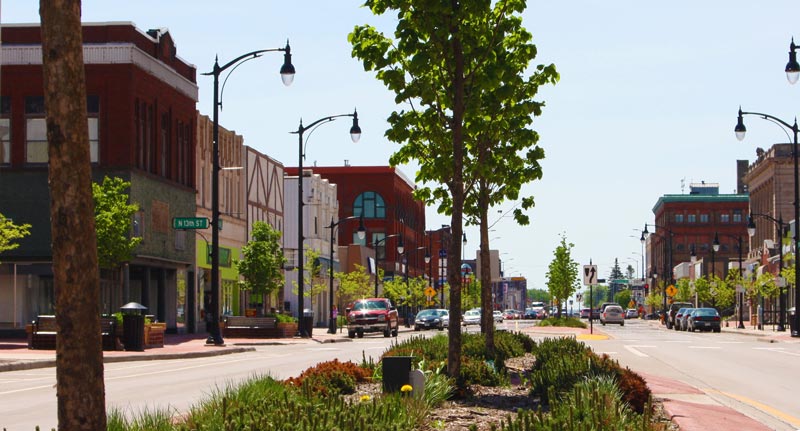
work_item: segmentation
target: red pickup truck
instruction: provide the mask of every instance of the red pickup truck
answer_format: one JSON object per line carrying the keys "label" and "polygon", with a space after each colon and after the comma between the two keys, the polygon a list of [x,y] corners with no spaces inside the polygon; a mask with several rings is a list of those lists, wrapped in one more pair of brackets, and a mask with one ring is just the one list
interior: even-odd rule
{"label": "red pickup truck", "polygon": [[361,339],[365,332],[383,332],[384,337],[397,336],[398,332],[399,323],[397,310],[388,298],[370,298],[358,300],[350,304],[346,309],[347,326],[349,338],[355,338],[356,334]]}

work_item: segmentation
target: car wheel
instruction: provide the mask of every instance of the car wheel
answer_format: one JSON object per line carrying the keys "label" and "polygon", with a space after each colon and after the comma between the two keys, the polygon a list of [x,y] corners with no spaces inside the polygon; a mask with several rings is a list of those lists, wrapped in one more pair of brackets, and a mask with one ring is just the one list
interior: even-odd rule
{"label": "car wheel", "polygon": [[607,324],[605,322],[601,322],[603,327],[604,326]]}
{"label": "car wheel", "polygon": [[398,328],[394,328],[391,332],[392,337],[397,337],[398,335]]}
{"label": "car wheel", "polygon": [[415,325],[414,330],[416,331],[420,331],[421,329],[420,327]]}
{"label": "car wheel", "polygon": [[388,326],[384,329],[383,333],[384,337],[388,337],[387,338],[391,336],[391,328],[392,327]]}
{"label": "car wheel", "polygon": [[357,334],[358,338],[362,338],[364,337],[364,333],[363,330],[357,330]]}
{"label": "car wheel", "polygon": [[622,326],[624,326],[624,321],[623,321],[619,324]]}
{"label": "car wheel", "polygon": [[355,338],[356,334],[356,332],[354,331],[348,331],[348,337],[351,338]]}
{"label": "car wheel", "polygon": [[444,330],[444,326],[443,324],[439,326],[438,329],[439,331],[443,331]]}
{"label": "car wheel", "polygon": [[713,332],[718,333],[722,332],[721,331],[721,329],[717,328],[719,329],[714,329]]}

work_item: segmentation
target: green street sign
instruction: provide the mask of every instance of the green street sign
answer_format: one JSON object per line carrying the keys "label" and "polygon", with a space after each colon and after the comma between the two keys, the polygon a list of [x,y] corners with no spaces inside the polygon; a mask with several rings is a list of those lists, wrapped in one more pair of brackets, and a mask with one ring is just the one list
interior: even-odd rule
{"label": "green street sign", "polygon": [[207,229],[209,224],[208,219],[201,217],[173,217],[173,229]]}

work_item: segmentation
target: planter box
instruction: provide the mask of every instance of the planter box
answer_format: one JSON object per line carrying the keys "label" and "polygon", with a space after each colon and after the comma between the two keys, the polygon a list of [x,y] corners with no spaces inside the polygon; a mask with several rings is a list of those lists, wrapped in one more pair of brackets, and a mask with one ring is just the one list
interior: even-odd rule
{"label": "planter box", "polygon": [[166,329],[166,323],[153,323],[149,324],[146,324],[144,330],[144,343],[146,348],[160,347],[164,347],[164,333]]}
{"label": "planter box", "polygon": [[277,324],[278,334],[278,338],[293,338],[297,332],[298,328],[298,324],[293,322],[292,323],[286,322],[280,322]]}

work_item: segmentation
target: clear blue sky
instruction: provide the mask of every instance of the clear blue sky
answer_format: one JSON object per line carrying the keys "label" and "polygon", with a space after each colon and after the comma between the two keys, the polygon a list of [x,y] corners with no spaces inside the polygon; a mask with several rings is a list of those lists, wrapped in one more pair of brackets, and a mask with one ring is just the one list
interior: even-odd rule
{"label": "clear blue sky", "polygon": [[[509,217],[498,221],[490,235],[492,247],[500,250],[508,273],[528,277],[530,287],[545,288],[547,266],[563,232],[575,246],[573,257],[581,266],[591,259],[599,266],[601,277],[607,276],[616,258],[641,270],[640,228],[653,220],[652,208],[660,195],[687,192],[690,182],[718,182],[724,194],[735,190],[735,160],[754,159],[756,149],[788,140],[778,127],[753,117],[747,118],[748,138],[741,144],[733,135],[737,108],[768,113],[791,122],[800,107],[800,86],[788,86],[783,70],[791,36],[800,40],[800,3],[796,0],[675,0],[670,2],[562,0],[529,1],[523,24],[533,33],[539,54],[534,63],[556,63],[562,81],[540,92],[546,104],[543,115],[534,121],[546,153],[543,180],[526,187],[537,200],[530,226],[517,227]],[[168,27],[176,43],[179,55],[202,72],[211,70],[216,54],[222,63],[252,50],[282,47],[289,38],[297,73],[293,86],[283,87],[278,74],[282,57],[275,53],[245,64],[234,72],[225,89],[220,123],[244,136],[245,143],[291,166],[297,165],[297,140],[287,132],[296,129],[301,116],[307,123],[326,116],[359,110],[363,135],[358,145],[348,139],[349,121],[344,120],[325,125],[309,137],[306,164],[333,165],[385,165],[396,146],[383,137],[388,114],[397,107],[391,94],[351,56],[347,36],[354,26],[369,23],[391,33],[394,17],[375,17],[361,6],[362,0],[231,1],[153,1],[83,0],[84,22],[132,21],[141,29]],[[38,23],[38,1],[4,1],[0,13],[1,23]],[[211,114],[211,78],[198,76],[200,113]],[[467,256],[474,256],[478,243],[478,228],[467,227]],[[435,227],[450,221],[429,208],[428,225]],[[414,166],[400,168],[413,178]]]}

